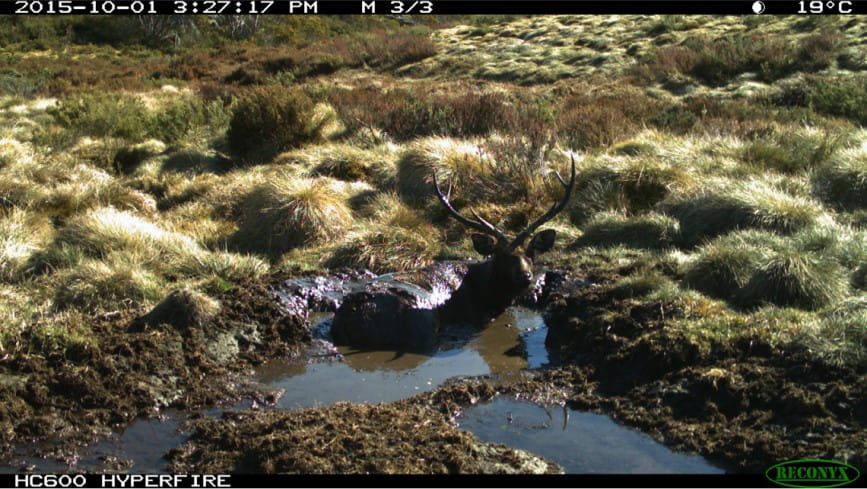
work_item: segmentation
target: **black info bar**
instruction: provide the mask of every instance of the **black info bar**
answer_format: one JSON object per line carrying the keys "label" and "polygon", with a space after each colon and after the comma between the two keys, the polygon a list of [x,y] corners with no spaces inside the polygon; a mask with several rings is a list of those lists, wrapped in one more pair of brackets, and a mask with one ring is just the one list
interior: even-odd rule
{"label": "black info bar", "polygon": [[521,14],[525,15],[544,14],[705,14],[724,15],[813,14],[824,13],[855,14],[864,9],[853,0],[834,1],[834,9],[827,9],[827,2],[823,2],[820,10],[812,8],[810,0],[792,1],[767,0],[709,1],[684,0],[674,1],[634,1],[616,0],[594,1],[572,0],[14,0],[0,2],[0,14],[41,15],[87,14],[94,15],[255,15],[266,14],[289,15],[327,15],[331,14],[386,15]]}

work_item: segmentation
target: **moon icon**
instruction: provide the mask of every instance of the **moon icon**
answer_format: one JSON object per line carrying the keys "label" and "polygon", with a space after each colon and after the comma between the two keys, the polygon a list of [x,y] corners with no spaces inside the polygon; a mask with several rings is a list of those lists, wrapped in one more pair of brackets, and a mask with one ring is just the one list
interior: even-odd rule
{"label": "moon icon", "polygon": [[765,5],[762,1],[758,0],[752,4],[752,9],[755,14],[762,14],[765,10],[766,6]]}

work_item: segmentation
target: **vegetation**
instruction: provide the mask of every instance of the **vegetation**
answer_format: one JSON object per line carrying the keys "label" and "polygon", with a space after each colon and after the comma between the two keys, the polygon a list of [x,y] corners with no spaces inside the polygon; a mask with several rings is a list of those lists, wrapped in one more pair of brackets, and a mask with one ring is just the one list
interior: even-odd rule
{"label": "vegetation", "polygon": [[863,22],[811,25],[784,17],[754,21],[730,18],[623,17],[623,32],[601,26],[598,18],[455,18],[438,25],[432,17],[413,18],[411,27],[383,17],[269,17],[257,25],[232,24],[221,18],[179,17],[146,23],[134,17],[65,17],[0,18],[0,307],[0,349],[4,355],[47,354],[90,342],[93,317],[115,311],[149,312],[180,323],[204,320],[220,306],[210,297],[240,281],[283,268],[367,268],[377,272],[414,269],[444,256],[472,256],[466,231],[446,217],[433,196],[433,173],[459,212],[474,211],[507,230],[523,228],[563,193],[554,173],[565,175],[574,157],[577,169],[576,185],[566,211],[554,221],[560,252],[545,255],[548,262],[595,276],[617,300],[668,305],[682,314],[666,317],[672,332],[701,345],[747,337],[801,348],[830,363],[864,362],[864,294],[867,289],[866,62],[857,44],[867,29]]}

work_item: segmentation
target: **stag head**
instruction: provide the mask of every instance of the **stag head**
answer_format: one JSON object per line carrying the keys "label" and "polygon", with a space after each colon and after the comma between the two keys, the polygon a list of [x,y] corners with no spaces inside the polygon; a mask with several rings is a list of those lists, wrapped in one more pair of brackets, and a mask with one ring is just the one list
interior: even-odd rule
{"label": "stag head", "polygon": [[[563,198],[554,204],[541,216],[510,240],[506,234],[471,209],[472,219],[461,215],[450,203],[448,195],[451,189],[445,194],[440,190],[435,172],[433,178],[436,195],[452,217],[469,228],[479,232],[471,235],[474,248],[480,255],[492,257],[485,264],[485,276],[472,286],[487,288],[493,297],[493,302],[510,302],[531,284],[533,277],[533,260],[539,254],[552,248],[556,235],[554,230],[548,229],[532,234],[540,227],[553,218],[564,209],[568,202],[575,182],[575,163],[573,158],[571,162],[571,176],[568,183],[555,171],[556,176],[565,189]],[[532,236],[525,248],[520,249],[531,235]]]}

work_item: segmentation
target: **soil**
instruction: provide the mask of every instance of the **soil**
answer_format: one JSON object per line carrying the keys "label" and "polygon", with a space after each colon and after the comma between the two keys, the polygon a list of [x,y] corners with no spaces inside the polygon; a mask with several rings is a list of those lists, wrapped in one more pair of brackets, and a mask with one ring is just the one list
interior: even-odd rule
{"label": "soil", "polygon": [[[759,343],[718,345],[707,354],[666,333],[665,320],[679,314],[669,303],[634,305],[606,286],[614,277],[574,273],[553,274],[537,305],[545,308],[553,356],[562,359],[560,366],[509,376],[464,379],[410,399],[383,405],[339,405],[287,412],[267,408],[228,412],[220,419],[195,419],[192,439],[171,452],[172,470],[196,472],[400,472],[423,473],[480,472],[555,472],[557,467],[525,452],[478,442],[471,434],[456,430],[452,421],[467,406],[502,395],[602,412],[628,425],[636,427],[674,448],[695,451],[735,472],[760,472],[781,461],[803,458],[832,459],[867,468],[867,369],[823,366],[795,352],[776,350]],[[304,311],[287,309],[271,292],[295,273],[285,273],[239,284],[219,297],[220,311],[205,329],[197,320],[154,322],[135,314],[96,320],[97,347],[68,351],[65,357],[18,357],[0,362],[0,429],[5,460],[10,460],[13,446],[25,441],[48,440],[39,449],[55,457],[76,457],[76,446],[96,439],[139,416],[153,416],[166,407],[191,409],[249,397],[266,406],[271,395],[248,381],[250,367],[270,358],[295,355],[310,340]]]}
{"label": "soil", "polygon": [[204,326],[198,321],[178,321],[191,315],[176,311],[162,315],[163,321],[153,321],[154,314],[138,315],[132,312],[95,318],[93,327],[96,345],[67,350],[64,356],[30,355],[4,359],[0,366],[0,449],[7,459],[16,445],[26,442],[43,442],[32,445],[39,455],[75,460],[77,446],[107,435],[113,427],[121,426],[140,416],[155,416],[165,408],[191,409],[241,398],[268,396],[251,385],[238,381],[251,366],[269,358],[295,355],[310,339],[303,315],[290,313],[278,306],[270,291],[291,274],[279,274],[260,280],[241,283],[219,297],[220,312]]}
{"label": "soil", "polygon": [[191,441],[170,453],[172,472],[241,473],[348,474],[378,473],[423,474],[488,473],[505,474],[523,473],[528,474],[560,473],[558,466],[526,452],[501,445],[478,442],[471,434],[457,429],[421,398],[380,405],[342,403],[328,407],[295,411],[226,411],[222,419],[203,419],[196,423],[196,431]]}

